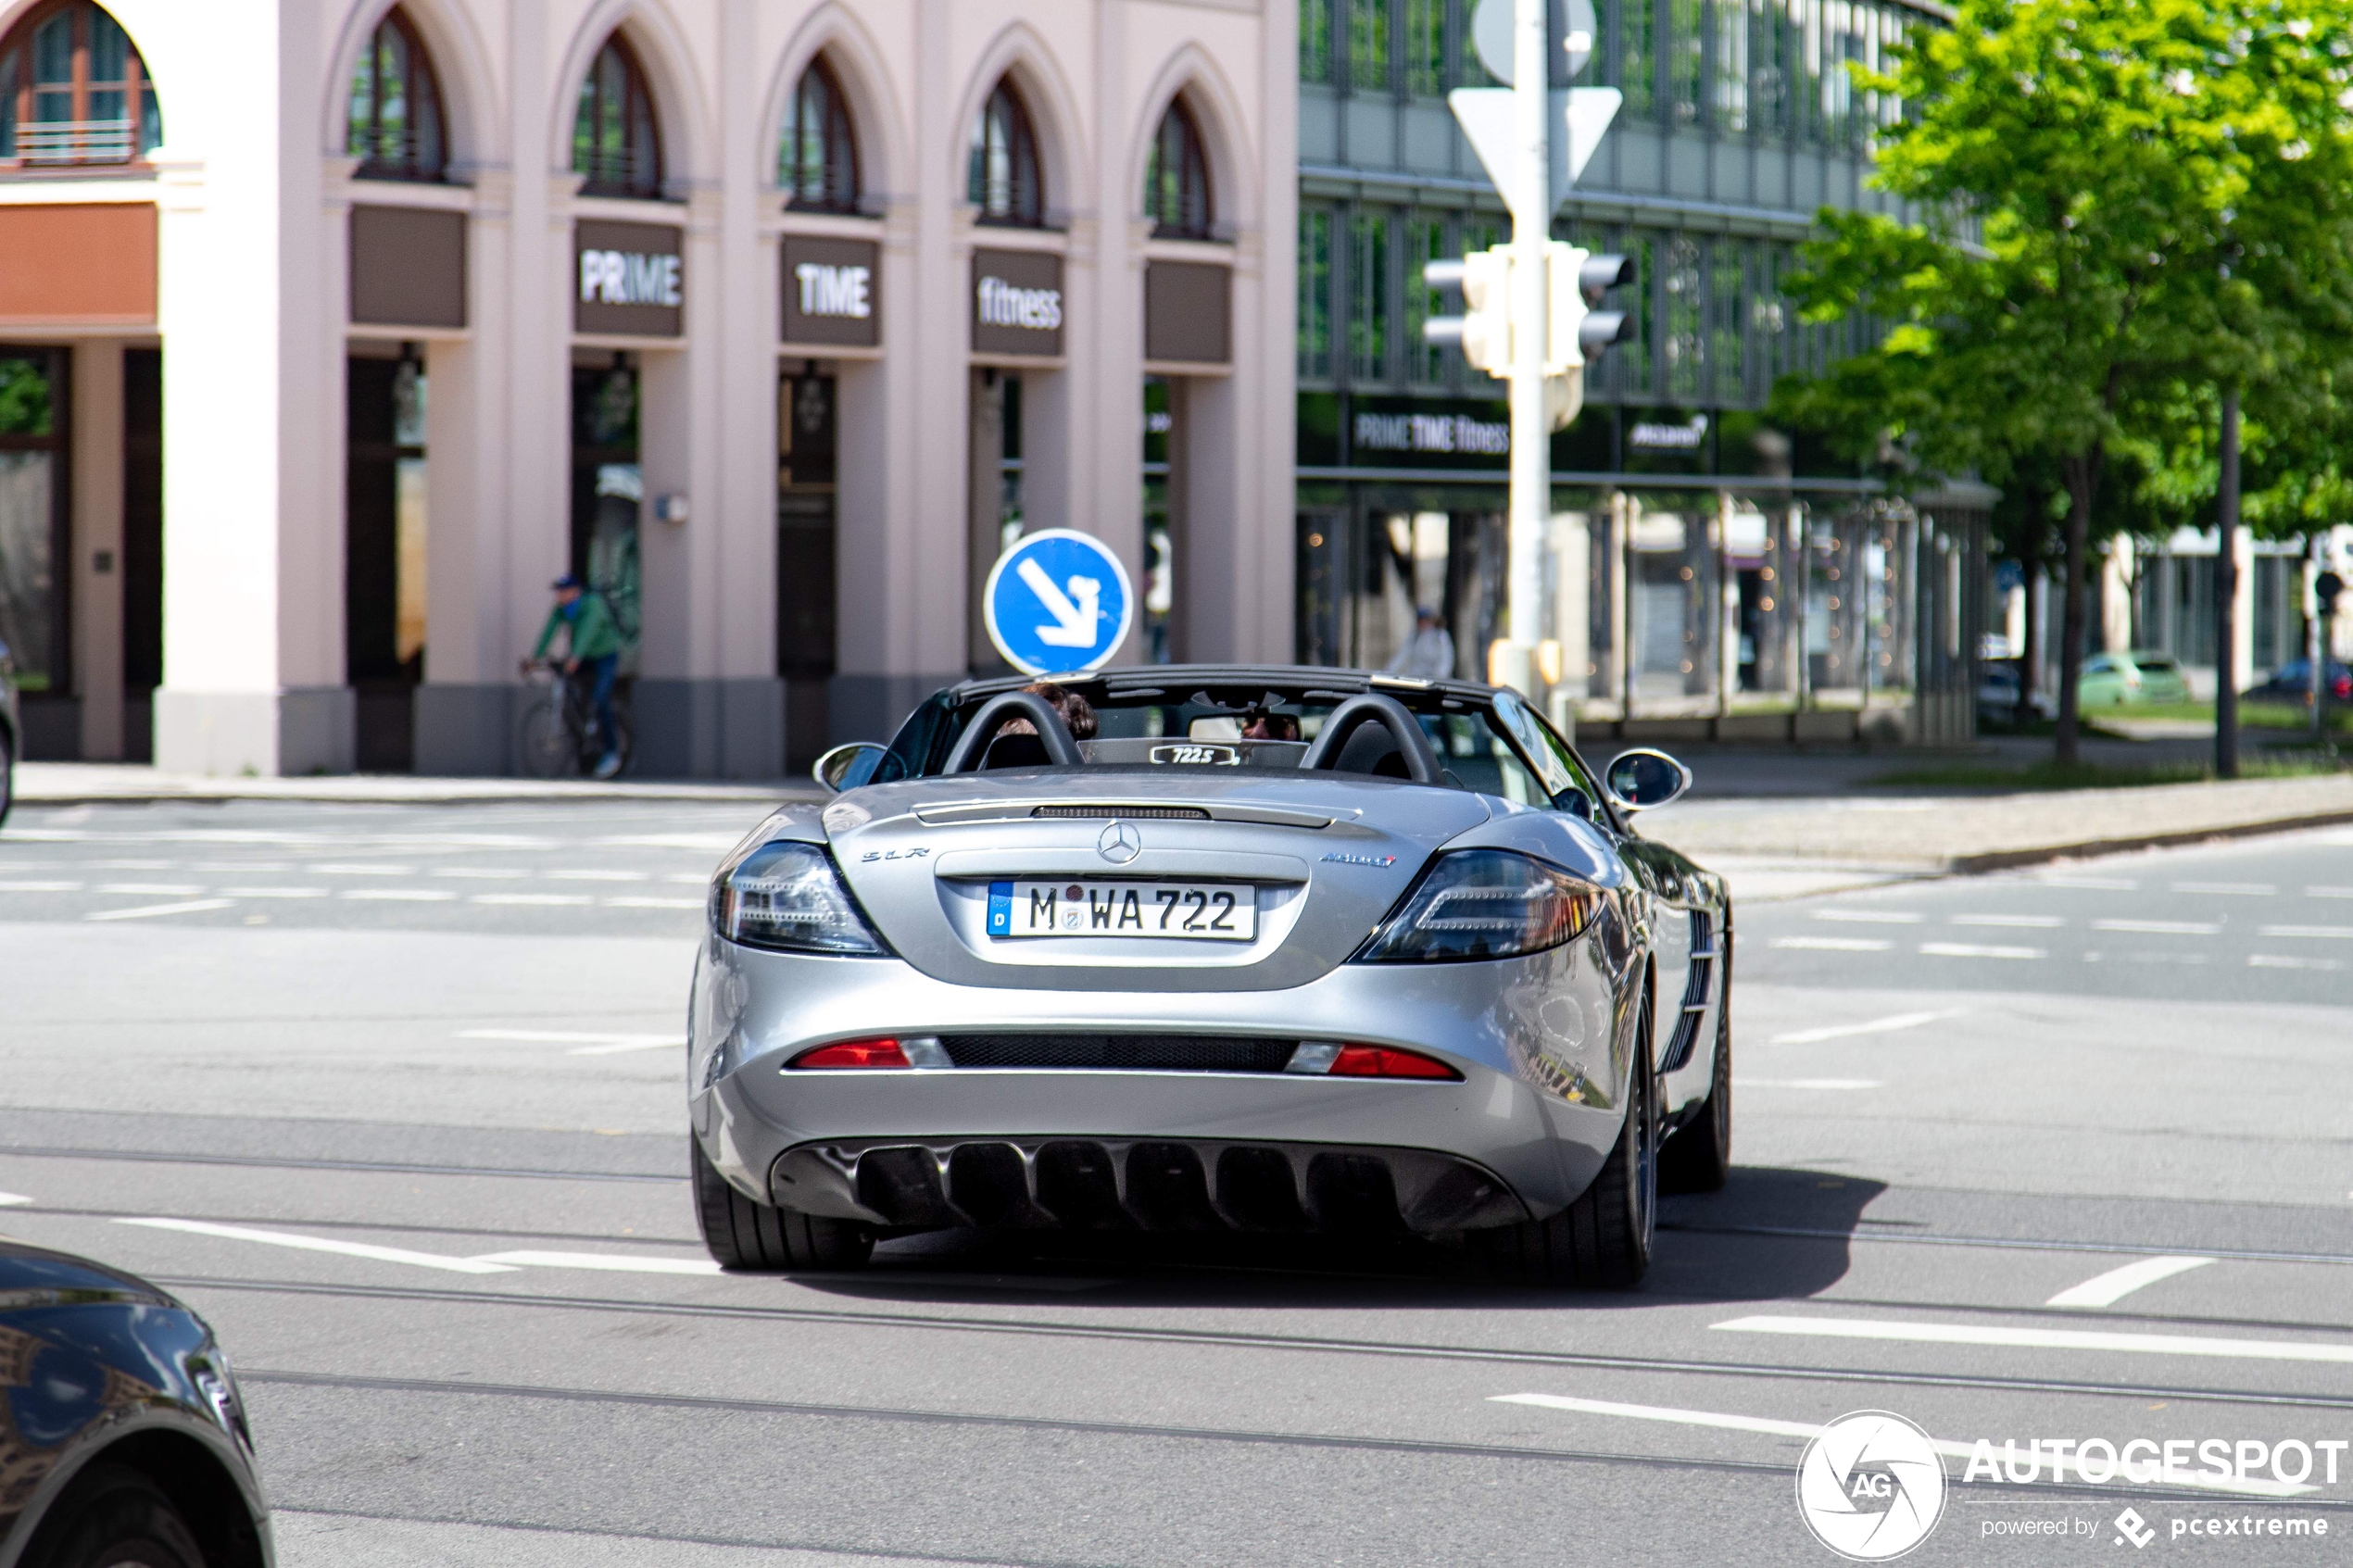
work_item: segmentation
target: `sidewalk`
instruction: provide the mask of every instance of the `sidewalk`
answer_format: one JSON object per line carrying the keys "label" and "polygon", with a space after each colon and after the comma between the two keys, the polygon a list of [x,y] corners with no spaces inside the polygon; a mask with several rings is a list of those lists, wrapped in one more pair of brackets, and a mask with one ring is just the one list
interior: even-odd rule
{"label": "sidewalk", "polygon": [[639,800],[776,802],[795,798],[820,799],[824,793],[807,777],[772,782],[715,783],[452,778],[384,774],[288,777],[223,777],[171,772],[135,764],[20,762],[15,771],[16,803],[23,807],[241,800],[429,805],[499,802]]}

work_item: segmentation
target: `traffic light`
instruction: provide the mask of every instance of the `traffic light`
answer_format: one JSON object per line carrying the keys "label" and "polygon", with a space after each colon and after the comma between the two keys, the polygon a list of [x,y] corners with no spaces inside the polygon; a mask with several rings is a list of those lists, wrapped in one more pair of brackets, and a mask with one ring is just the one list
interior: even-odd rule
{"label": "traffic light", "polygon": [[[1629,318],[1621,313],[1595,310],[1608,288],[1631,281],[1634,270],[1628,257],[1593,254],[1557,241],[1546,244],[1547,329],[1542,362],[1550,427],[1560,430],[1575,419],[1582,405],[1582,370],[1591,358],[1629,336]],[[1455,260],[1432,261],[1424,267],[1423,279],[1429,287],[1460,289],[1466,300],[1466,315],[1428,319],[1422,331],[1426,343],[1459,345],[1467,363],[1501,381],[1510,378],[1516,324],[1510,311],[1511,247],[1499,245]]]}

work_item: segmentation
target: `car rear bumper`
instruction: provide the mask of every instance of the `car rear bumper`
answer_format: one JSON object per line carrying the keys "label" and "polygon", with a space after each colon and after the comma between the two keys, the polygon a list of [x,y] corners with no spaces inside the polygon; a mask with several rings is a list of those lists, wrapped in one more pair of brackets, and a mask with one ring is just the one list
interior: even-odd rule
{"label": "car rear bumper", "polygon": [[[713,1165],[745,1194],[806,1210],[897,1225],[1011,1224],[1461,1229],[1564,1209],[1589,1185],[1619,1132],[1630,1064],[1633,994],[1582,941],[1521,960],[1425,966],[1341,966],[1303,986],[1236,995],[977,988],[939,983],[900,960],[830,959],[764,953],[709,939],[697,968],[688,1066],[693,1123]],[[1270,1035],[1404,1047],[1442,1059],[1463,1074],[1461,1081],[1387,1080],[1272,1073],[1004,1068],[792,1071],[784,1065],[808,1046],[859,1035],[953,1034],[974,1030]]]}

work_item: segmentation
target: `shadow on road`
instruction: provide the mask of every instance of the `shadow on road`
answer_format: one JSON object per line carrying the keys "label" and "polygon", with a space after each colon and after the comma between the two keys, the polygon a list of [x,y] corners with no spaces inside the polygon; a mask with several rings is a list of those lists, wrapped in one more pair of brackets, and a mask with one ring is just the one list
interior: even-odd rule
{"label": "shadow on road", "polygon": [[[1357,1306],[1543,1310],[1563,1301],[1565,1293],[1528,1288],[1495,1279],[1460,1243],[1400,1236],[1323,1236],[955,1230],[901,1237],[880,1247],[869,1273],[797,1276],[803,1286],[844,1297],[896,1302],[1156,1307],[1329,1308]],[[1848,1272],[1850,1236],[1886,1184],[1838,1173],[1738,1166],[1721,1193],[1663,1198],[1653,1268],[1637,1291],[1569,1293],[1582,1307],[1636,1306],[1666,1299],[1761,1300],[1804,1298],[1827,1289]]]}

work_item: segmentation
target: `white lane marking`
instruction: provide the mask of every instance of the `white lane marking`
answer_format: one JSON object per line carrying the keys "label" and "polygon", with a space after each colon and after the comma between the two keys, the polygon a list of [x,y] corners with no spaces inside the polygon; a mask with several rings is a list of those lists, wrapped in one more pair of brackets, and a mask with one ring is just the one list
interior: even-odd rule
{"label": "white lane marking", "polygon": [[2089,890],[2133,891],[2138,889],[2138,883],[2133,880],[2085,876],[2052,875],[2031,879],[2037,884],[2049,887]]}
{"label": "white lane marking", "polygon": [[2276,885],[2267,884],[2177,881],[2170,884],[2171,891],[2222,896],[2268,897],[2277,895]]}
{"label": "white lane marking", "polygon": [[586,841],[595,846],[603,846],[724,851],[733,847],[741,840],[742,834],[731,832],[704,834],[682,833],[601,836]]}
{"label": "white lane marking", "polygon": [[224,895],[238,897],[263,898],[301,898],[325,897],[332,891],[328,888],[305,886],[236,886],[219,889]]}
{"label": "white lane marking", "polygon": [[412,866],[374,863],[360,863],[340,862],[332,863],[311,862],[303,869],[321,874],[383,875],[403,875],[415,874],[416,869]]}
{"label": "white lane marking", "polygon": [[454,901],[459,895],[451,891],[427,888],[361,888],[342,890],[338,896],[342,898],[355,900],[424,902]]}
{"label": "white lane marking", "polygon": [[[670,873],[664,876],[663,880],[668,883],[693,885],[708,884],[711,879],[709,873]],[[2353,896],[2353,890],[2346,890],[2348,896]]]}
{"label": "white lane marking", "polygon": [[641,1048],[658,1045],[683,1045],[683,1038],[674,1035],[660,1035],[497,1028],[479,1028],[457,1032],[455,1038]]}
{"label": "white lane marking", "polygon": [[2162,1280],[2215,1262],[2215,1258],[2197,1256],[2163,1256],[2146,1259],[2111,1270],[2055,1294],[2045,1305],[2068,1308],[2105,1308],[2126,1296]]}
{"label": "white lane marking", "polygon": [[[1490,1401],[1585,1413],[1810,1440],[1824,1429],[1817,1424],[1672,1407],[1656,1407],[1535,1393],[1490,1396]],[[2166,1484],[2191,1486],[2237,1495],[2261,1497],[2293,1497],[2320,1489],[2310,1485],[2253,1479],[2239,1480],[2202,1471],[2178,1473],[2166,1478]],[[1975,1444],[1931,1438],[1931,1447],[1941,1456],[1966,1461],[1974,1455]]]}
{"label": "white lane marking", "polygon": [[532,1250],[519,1250],[478,1256],[472,1261],[529,1267],[571,1268],[654,1273],[716,1275],[722,1272],[719,1263],[709,1260]]}
{"label": "white lane marking", "polygon": [[2221,925],[2212,922],[2126,919],[2101,919],[2091,922],[2093,929],[2100,931],[2139,934],[2208,935],[2220,935]]}
{"label": "white lane marking", "polygon": [[1879,939],[1795,936],[1775,938],[1769,945],[1776,948],[1786,948],[1858,952],[1879,952],[1891,950],[1893,942]]}
{"label": "white lane marking", "polygon": [[705,901],[698,898],[688,898],[629,896],[606,897],[598,901],[606,908],[686,909],[699,909],[705,907]]}
{"label": "white lane marking", "polygon": [[1874,1089],[1885,1086],[1882,1081],[1860,1079],[1818,1078],[1782,1079],[1740,1077],[1732,1079],[1735,1088],[1766,1088],[1797,1090],[1839,1091],[1855,1091]]}
{"label": "white lane marking", "polygon": [[1811,918],[1818,921],[1880,923],[1915,924],[1922,922],[1925,916],[1917,912],[1887,910],[1850,909],[1825,909],[1813,912]]}
{"label": "white lane marking", "polygon": [[132,870],[154,871],[178,869],[178,862],[167,859],[107,859],[92,860],[83,863],[96,869]]}
{"label": "white lane marking", "polygon": [[2342,967],[2336,960],[2259,954],[2248,956],[2247,967],[2259,968],[2329,972]]}
{"label": "white lane marking", "polygon": [[468,901],[484,905],[541,906],[587,906],[594,900],[587,895],[528,894],[485,894],[470,896]]}
{"label": "white lane marking", "polygon": [[138,895],[167,897],[192,897],[203,894],[206,890],[202,885],[193,884],[142,883],[114,883],[100,884],[94,891],[104,894]]}
{"label": "white lane marking", "polygon": [[432,869],[431,874],[441,877],[484,879],[515,879],[529,876],[529,872],[523,871],[489,868],[437,867]]}
{"label": "white lane marking", "polygon": [[1963,958],[1980,958],[2016,960],[2039,960],[2046,956],[2045,949],[2022,947],[1936,942],[1919,944],[1918,950],[1921,955]]}
{"label": "white lane marking", "polygon": [[0,1207],[30,1205],[33,1200],[31,1197],[15,1193],[0,1192]]}
{"label": "white lane marking", "polygon": [[264,872],[283,872],[294,869],[292,862],[249,861],[196,861],[188,863],[187,869],[212,872],[223,872],[249,874]]}
{"label": "white lane marking", "polygon": [[210,911],[233,907],[235,900],[229,898],[210,898],[192,901],[122,909],[94,912],[83,917],[89,921],[104,921],[138,919],[177,914]]}
{"label": "white lane marking", "polygon": [[25,893],[50,892],[72,892],[82,890],[83,884],[77,881],[0,881],[0,891]]}
{"label": "white lane marking", "polygon": [[1904,1030],[1958,1015],[1961,1010],[1904,1013],[1859,1022],[1824,1026],[1790,1033],[1771,1037],[1768,1043],[1774,1045],[1808,1044],[1843,1037]]}
{"label": "white lane marking", "polygon": [[2334,898],[2353,898],[2353,887],[2319,885],[2311,885],[2304,888],[2306,897]]}
{"label": "white lane marking", "polygon": [[2062,927],[2066,922],[2062,917],[2024,914],[1960,914],[1952,918],[1952,924],[1980,927],[2007,927],[2045,929]]}
{"label": "white lane marking", "polygon": [[2353,1344],[2237,1338],[1821,1317],[1750,1316],[1711,1324],[1717,1330],[1798,1336],[1915,1343],[2166,1355],[2215,1359],[2353,1364]]}
{"label": "white lane marking", "polygon": [[514,1271],[511,1265],[325,1238],[294,1233],[161,1217],[120,1218],[114,1223],[368,1259],[459,1273],[483,1274]]}
{"label": "white lane marking", "polygon": [[2326,939],[2353,939],[2353,927],[2302,925],[2266,925],[2259,928],[2259,935],[2265,936]]}
{"label": "white lane marking", "polygon": [[542,874],[550,880],[628,882],[639,882],[650,880],[650,873],[639,872],[613,870],[553,870]]}
{"label": "white lane marking", "polygon": [[686,1043],[683,1037],[647,1036],[639,1039],[576,1047],[565,1053],[573,1056],[599,1056],[658,1048],[682,1049]]}

